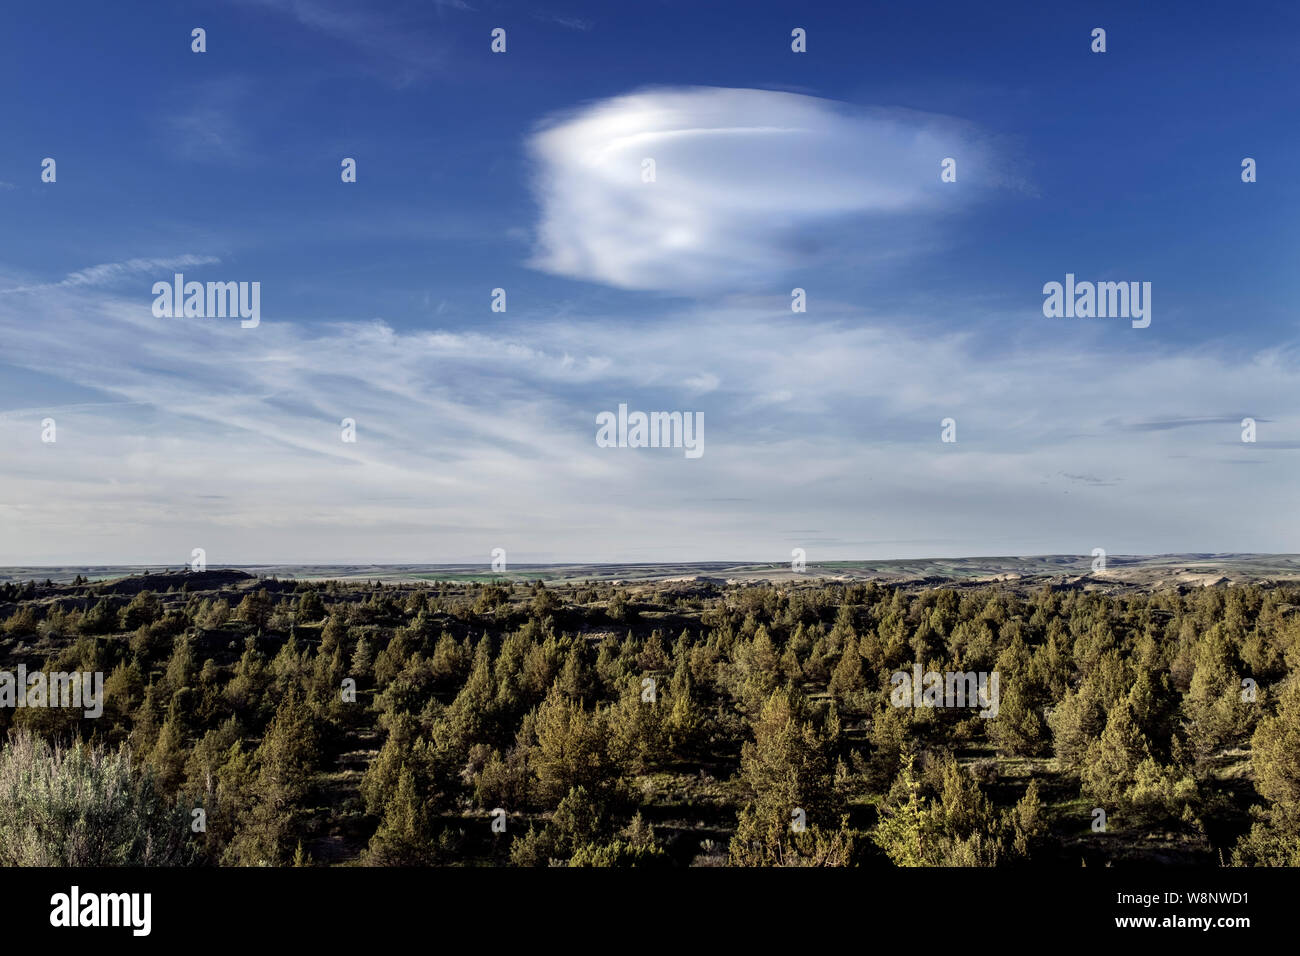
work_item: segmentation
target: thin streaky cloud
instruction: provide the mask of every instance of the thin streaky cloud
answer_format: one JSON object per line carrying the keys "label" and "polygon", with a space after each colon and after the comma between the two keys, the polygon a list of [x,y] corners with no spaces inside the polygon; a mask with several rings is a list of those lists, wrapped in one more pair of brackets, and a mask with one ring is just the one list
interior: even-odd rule
{"label": "thin streaky cloud", "polygon": [[145,273],[153,273],[219,263],[221,259],[211,256],[184,255],[164,258],[135,258],[121,262],[100,264],[71,273],[59,282],[0,289],[0,294],[28,293],[82,286],[100,286],[109,285],[124,278]]}

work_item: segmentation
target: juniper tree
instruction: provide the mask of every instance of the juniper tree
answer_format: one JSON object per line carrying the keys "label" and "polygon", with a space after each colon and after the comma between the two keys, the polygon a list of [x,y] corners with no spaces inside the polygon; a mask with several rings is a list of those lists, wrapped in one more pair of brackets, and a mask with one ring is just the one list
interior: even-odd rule
{"label": "juniper tree", "polygon": [[371,865],[386,866],[422,866],[436,862],[436,843],[432,834],[432,826],[427,807],[418,792],[415,776],[409,768],[403,766],[400,770],[395,792],[385,804],[383,820],[371,839],[366,851],[365,862]]}
{"label": "juniper tree", "polygon": [[1112,708],[1100,739],[1089,746],[1080,775],[1084,794],[1106,806],[1127,804],[1140,765],[1150,757],[1150,747],[1134,719],[1132,705],[1125,699]]}
{"label": "juniper tree", "polygon": [[1242,838],[1233,853],[1234,862],[1247,865],[1300,866],[1300,681],[1293,677],[1282,692],[1275,713],[1261,719],[1253,736],[1251,763],[1255,777],[1255,788],[1267,804],[1255,810],[1255,820],[1249,833]]}

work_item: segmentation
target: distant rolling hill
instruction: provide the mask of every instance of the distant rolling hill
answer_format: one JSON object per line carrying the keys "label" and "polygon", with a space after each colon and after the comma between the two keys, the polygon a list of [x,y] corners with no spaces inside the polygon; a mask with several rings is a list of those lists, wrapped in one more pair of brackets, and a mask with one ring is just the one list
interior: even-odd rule
{"label": "distant rolling hill", "polygon": [[[255,577],[308,580],[382,580],[386,582],[470,582],[508,579],[552,582],[615,581],[631,584],[682,581],[705,581],[723,584],[872,580],[901,585],[970,585],[999,582],[1027,586],[1043,584],[1103,590],[1154,589],[1300,580],[1300,554],[1212,554],[1208,553],[1144,556],[1110,555],[1103,570],[1093,571],[1093,557],[1072,555],[1008,556],[864,561],[809,562],[805,571],[795,572],[788,563],[736,562],[564,564],[510,565],[506,572],[493,572],[488,565],[405,564],[401,565],[242,565],[235,569]],[[79,576],[96,581],[145,576],[151,587],[164,588],[188,575],[185,568],[153,566],[0,567],[0,583],[50,580],[66,584]]]}

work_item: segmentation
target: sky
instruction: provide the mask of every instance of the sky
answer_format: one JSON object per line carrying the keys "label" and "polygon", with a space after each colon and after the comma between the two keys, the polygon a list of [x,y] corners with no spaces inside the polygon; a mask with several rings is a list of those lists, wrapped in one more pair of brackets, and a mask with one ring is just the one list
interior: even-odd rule
{"label": "sky", "polygon": [[[1296,249],[1300,9],[1293,4],[969,3],[508,3],[483,0],[249,0],[128,5],[57,1],[8,9],[0,46],[0,565],[183,564],[201,547],[210,565],[290,563],[488,563],[498,547],[511,563],[739,561],[838,560],[1062,553],[1296,552],[1300,409]],[[1044,315],[1045,284],[1075,280],[1150,283],[1150,322]],[[188,281],[259,283],[260,319],[156,315],[154,285],[179,273]],[[596,419],[623,406],[702,418],[702,450],[601,446]]]}

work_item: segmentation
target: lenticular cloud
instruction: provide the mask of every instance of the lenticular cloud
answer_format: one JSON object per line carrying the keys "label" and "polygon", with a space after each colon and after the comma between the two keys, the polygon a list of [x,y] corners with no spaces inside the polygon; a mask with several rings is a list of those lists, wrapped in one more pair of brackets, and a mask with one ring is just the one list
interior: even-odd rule
{"label": "lenticular cloud", "polygon": [[[986,151],[970,126],[950,118],[904,110],[862,110],[810,96],[764,90],[695,88],[646,91],[605,100],[553,120],[534,133],[529,144],[536,167],[534,185],[541,209],[533,267],[623,288],[688,292],[729,288],[797,266],[807,249],[807,237],[822,226],[851,217],[919,212],[952,205],[987,177]],[[940,183],[940,162],[947,157],[957,158],[960,185]],[[653,160],[653,181],[646,181],[646,160]]]}

